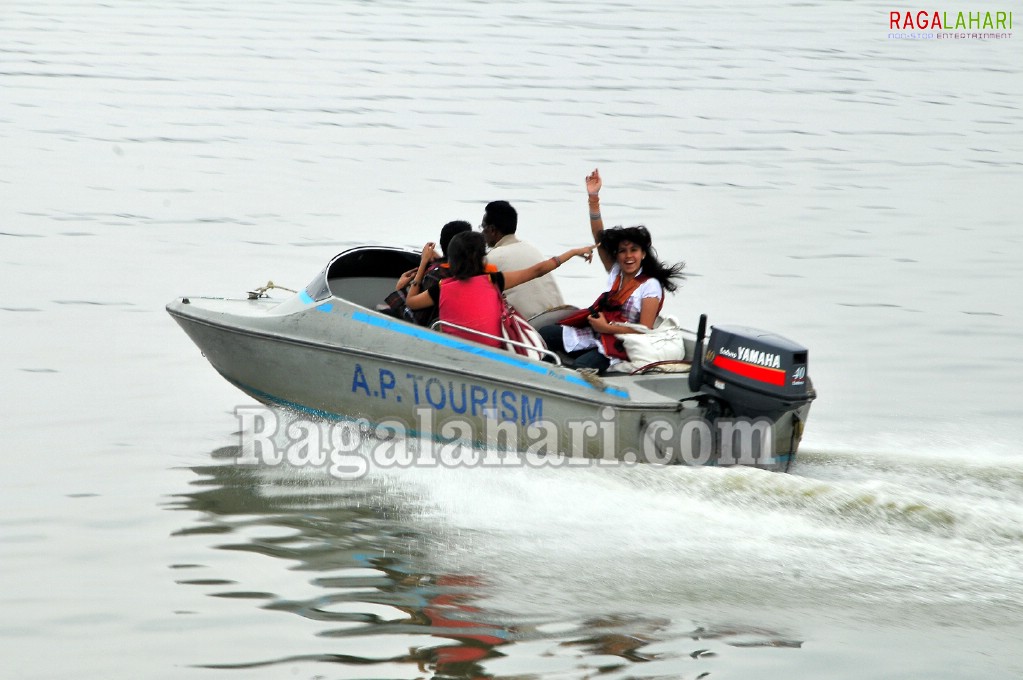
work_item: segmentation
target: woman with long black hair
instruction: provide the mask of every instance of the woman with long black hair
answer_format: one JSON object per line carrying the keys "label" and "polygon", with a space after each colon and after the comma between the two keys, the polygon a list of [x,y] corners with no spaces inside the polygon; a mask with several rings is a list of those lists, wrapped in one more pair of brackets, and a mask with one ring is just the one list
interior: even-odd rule
{"label": "woman with long black hair", "polygon": [[599,171],[595,169],[586,179],[591,230],[601,260],[609,274],[604,292],[590,307],[556,325],[541,327],[540,332],[549,348],[567,353],[573,360],[576,367],[597,369],[602,372],[628,357],[617,335],[639,332],[622,323],[640,324],[652,329],[663,304],[665,291],[674,292],[683,276],[684,262],[668,265],[658,260],[649,231],[644,226],[604,228],[599,205],[599,192],[602,186]]}

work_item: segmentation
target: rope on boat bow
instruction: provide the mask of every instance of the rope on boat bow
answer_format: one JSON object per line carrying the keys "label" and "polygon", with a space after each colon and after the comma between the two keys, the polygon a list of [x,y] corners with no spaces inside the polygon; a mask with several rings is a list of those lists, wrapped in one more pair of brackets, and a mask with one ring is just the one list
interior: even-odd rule
{"label": "rope on boat bow", "polygon": [[269,297],[266,292],[272,289],[278,289],[293,293],[298,293],[295,290],[281,286],[275,284],[272,280],[268,280],[267,284],[254,290],[248,292],[248,299],[254,300],[260,298]]}
{"label": "rope on boat bow", "polygon": [[591,368],[580,368],[576,370],[580,377],[584,379],[589,384],[597,389],[602,391],[606,389],[607,384],[598,374],[598,370]]}

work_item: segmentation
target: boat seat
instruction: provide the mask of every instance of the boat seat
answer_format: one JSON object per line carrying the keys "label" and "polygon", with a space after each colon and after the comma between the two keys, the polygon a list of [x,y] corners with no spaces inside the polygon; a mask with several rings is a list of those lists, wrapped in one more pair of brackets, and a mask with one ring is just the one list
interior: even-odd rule
{"label": "boat seat", "polygon": [[580,308],[570,305],[563,305],[558,307],[552,308],[538,314],[528,319],[530,324],[537,329],[557,323],[562,319],[577,311]]}
{"label": "boat seat", "polygon": [[334,279],[329,282],[331,292],[336,296],[361,306],[371,309],[376,309],[378,305],[382,304],[387,296],[395,290],[395,282],[398,277],[379,277],[362,276]]}

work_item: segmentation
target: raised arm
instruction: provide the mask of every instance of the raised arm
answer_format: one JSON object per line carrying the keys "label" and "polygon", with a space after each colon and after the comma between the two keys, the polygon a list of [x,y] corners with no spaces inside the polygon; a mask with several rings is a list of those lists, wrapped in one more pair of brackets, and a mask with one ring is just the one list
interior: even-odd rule
{"label": "raised arm", "polygon": [[[604,229],[599,203],[599,191],[603,185],[598,170],[596,169],[586,177],[586,186],[588,195],[589,217],[592,235],[595,243],[599,244],[600,236]],[[614,256],[601,247],[598,247],[598,254],[606,271],[610,272],[614,262]]]}
{"label": "raised arm", "polygon": [[429,265],[435,257],[435,244],[429,241],[424,247],[422,252],[420,264],[411,281],[406,300],[406,306],[414,310],[423,309],[433,305],[433,301],[428,292],[422,290],[422,282]]}
{"label": "raised arm", "polygon": [[562,254],[542,261],[526,269],[504,272],[505,290],[509,289],[549,273],[571,258],[577,256],[583,257],[589,263],[592,259],[592,252],[596,246],[590,245],[569,250]]}

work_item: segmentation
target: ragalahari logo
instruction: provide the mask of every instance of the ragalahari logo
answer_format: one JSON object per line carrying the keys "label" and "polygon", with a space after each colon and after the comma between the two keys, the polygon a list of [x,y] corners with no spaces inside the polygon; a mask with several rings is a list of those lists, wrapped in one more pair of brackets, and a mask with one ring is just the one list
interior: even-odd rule
{"label": "ragalahari logo", "polygon": [[928,10],[891,10],[889,14],[889,39],[951,39],[996,40],[1012,38],[1013,11],[961,11],[955,12]]}

